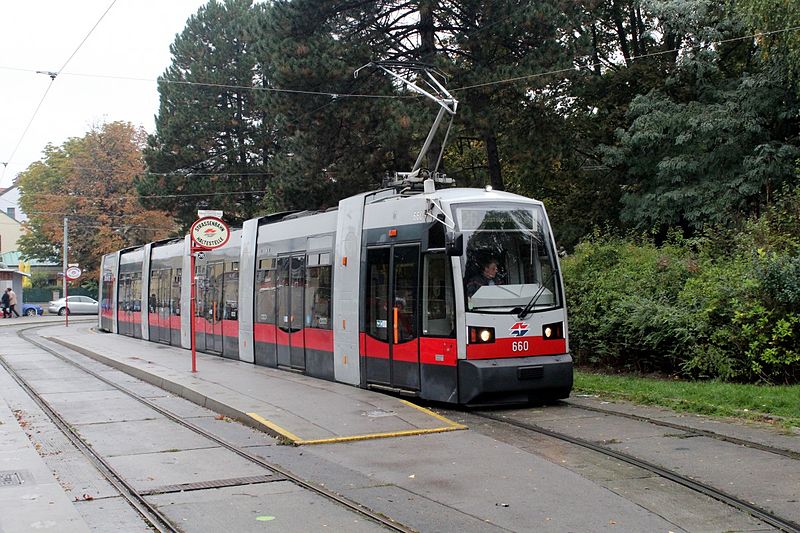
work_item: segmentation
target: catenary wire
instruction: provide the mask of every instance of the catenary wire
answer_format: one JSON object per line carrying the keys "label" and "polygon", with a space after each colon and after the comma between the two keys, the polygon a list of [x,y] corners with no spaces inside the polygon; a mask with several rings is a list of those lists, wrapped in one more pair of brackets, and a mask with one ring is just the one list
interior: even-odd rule
{"label": "catenary wire", "polygon": [[[152,82],[227,89],[246,90],[257,92],[272,92],[319,96],[328,96],[334,98],[380,98],[384,99],[419,98],[419,95],[390,95],[363,93],[347,93],[323,91],[309,91],[290,89],[195,82],[183,80],[170,80],[85,73],[71,73],[65,72],[58,75],[121,80]],[[630,60],[641,59],[680,52],[680,50],[701,48],[744,40],[768,36],[800,30],[800,26],[792,26],[765,32],[759,32],[742,36],[723,39],[681,48],[674,48],[645,54],[630,56]],[[507,78],[450,89],[450,92],[462,91],[489,86],[560,74],[588,68],[603,67],[605,63],[595,63]],[[33,72],[34,70],[9,67],[0,65],[0,69]]]}
{"label": "catenary wire", "polygon": [[112,0],[108,7],[92,27],[83,39],[68,58],[57,72],[57,75],[61,74],[62,72],[82,47],[91,35],[111,9],[113,7],[117,0]]}
{"label": "catenary wire", "polygon": [[[800,30],[800,26],[795,26],[767,32],[761,32],[744,36],[729,38],[681,48],[676,48],[638,55],[630,56],[628,60],[634,60],[641,59],[669,54],[674,54],[686,49],[698,49],[723,44],[773,35],[787,32]],[[577,66],[509,78],[508,78],[451,89],[450,92],[457,92],[515,82],[530,79],[568,73],[578,70],[589,69],[605,66],[605,63],[599,62]]]}
{"label": "catenary wire", "polygon": [[50,81],[30,119],[7,161],[3,162],[3,170],[0,176],[0,181],[5,177],[5,173],[8,165],[14,158],[19,147],[22,143],[25,137],[37,115],[56,78],[70,62],[82,47],[87,40],[116,2],[118,0],[112,0],[111,4],[107,8],[90,30],[57,72],[45,72],[37,70],[33,72],[40,74],[44,73],[50,76]]}
{"label": "catenary wire", "polygon": [[[123,79],[164,83],[178,83],[187,85],[244,90],[283,92],[293,94],[318,95],[331,96],[332,100],[307,115],[335,102],[339,97],[344,98],[411,98],[417,96],[377,95],[365,94],[305,91],[301,91],[289,89],[254,87],[182,81],[156,80],[141,78],[95,75],[97,74],[82,74],[83,76],[116,79]],[[605,66],[604,62],[589,64],[513,77],[451,89],[451,93],[503,84],[566,73],[578,70]],[[776,30],[751,34],[743,36],[709,42],[688,47],[690,49],[700,48],[794,31],[800,30],[800,26],[794,26]],[[630,60],[641,59],[680,52],[682,48],[675,48],[629,57]],[[152,173],[156,175],[174,175],[212,159],[228,152],[224,152],[168,173]],[[13,68],[0,66],[0,69],[7,69],[21,71],[26,69]],[[3,177],[7,166],[7,160],[2,172]],[[234,175],[226,172],[218,175]],[[22,143],[23,135],[17,145]],[[28,126],[33,122],[33,116]],[[229,151],[238,149],[234,148]]]}

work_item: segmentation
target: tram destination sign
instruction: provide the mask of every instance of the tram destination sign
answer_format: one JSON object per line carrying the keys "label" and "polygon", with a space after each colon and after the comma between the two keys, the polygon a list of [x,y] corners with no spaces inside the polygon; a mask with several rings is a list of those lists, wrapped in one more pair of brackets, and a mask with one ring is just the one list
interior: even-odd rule
{"label": "tram destination sign", "polygon": [[218,248],[226,244],[230,237],[230,231],[229,227],[222,219],[215,217],[203,217],[195,221],[191,228],[190,233],[192,241],[196,247],[208,250]]}

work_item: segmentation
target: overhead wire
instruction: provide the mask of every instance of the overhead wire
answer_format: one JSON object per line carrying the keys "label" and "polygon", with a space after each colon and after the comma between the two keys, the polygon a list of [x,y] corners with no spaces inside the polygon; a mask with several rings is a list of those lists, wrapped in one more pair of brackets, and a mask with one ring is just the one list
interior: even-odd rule
{"label": "overhead wire", "polygon": [[[60,76],[77,76],[94,78],[162,83],[169,84],[261,92],[268,92],[318,96],[327,96],[335,98],[362,98],[385,99],[419,98],[419,95],[394,95],[363,93],[346,93],[331,91],[312,91],[272,87],[264,87],[179,80],[172,80],[108,75],[92,73],[81,73],[59,72]],[[775,30],[750,34],[742,36],[710,41],[696,45],[667,49],[649,53],[629,56],[629,60],[641,59],[680,52],[686,49],[702,48],[722,44],[800,30],[800,26],[793,26]],[[537,77],[556,75],[583,69],[606,66],[605,62],[597,62],[514,77],[500,79],[472,85],[449,89],[451,92],[468,90],[488,86],[514,82]],[[31,69],[25,69],[0,65],[0,69],[28,72],[42,72]],[[487,28],[477,28],[473,33],[479,33]],[[490,26],[503,22],[503,20],[493,22]]]}
{"label": "overhead wire", "polygon": [[[800,26],[795,26],[766,32],[760,32],[743,36],[723,39],[695,45],[676,48],[638,55],[629,56],[629,60],[635,60],[682,52],[682,50],[704,48],[739,41],[758,38],[787,32],[800,30]],[[574,72],[578,70],[589,69],[606,66],[606,64],[601,62],[594,63],[520,76],[497,80],[450,89],[451,92],[457,92],[526,80],[530,79]]]}
{"label": "overhead wire", "polygon": [[[54,81],[75,56],[85,43],[106,15],[118,0],[113,0],[108,7],[77,46],[58,71],[54,72],[42,71],[38,70],[34,72],[38,74],[46,74],[50,77],[50,81],[30,119],[22,133],[11,154],[3,164],[3,170],[0,176],[0,182],[5,177],[5,173],[9,163],[12,161],[43,104],[45,99],[53,85]],[[13,69],[17,71],[22,69]]]}
{"label": "overhead wire", "polygon": [[[318,91],[304,91],[289,89],[254,87],[250,86],[217,84],[198,82],[167,80],[155,80],[161,83],[178,83],[188,85],[243,90],[263,90],[280,93],[326,96],[333,97],[330,101],[295,118],[292,122],[298,122],[306,116],[310,116],[322,109],[337,102],[339,97],[356,98],[360,97],[371,98],[408,98],[413,96],[383,95]],[[691,46],[687,46],[632,56],[628,59],[635,60],[677,53],[683,50],[701,48],[800,30],[800,25],[774,30],[707,42]],[[583,69],[589,69],[605,65],[600,63],[593,63],[502,79],[450,89],[451,93],[541,77],[568,73]],[[247,173],[213,172],[200,173],[194,172],[191,169],[217,157],[239,149],[235,148],[169,172],[148,172],[152,175],[170,176],[188,172],[193,175],[244,176],[263,175],[263,173]],[[159,195],[127,196],[114,197],[119,199],[138,198],[172,198],[243,194],[264,194],[267,190],[254,190],[252,191],[234,191]],[[92,29],[96,28],[100,21],[117,0],[114,0]],[[144,81],[154,81],[140,78],[112,77],[118,79],[128,79]],[[91,33],[91,30],[80,44],[79,49]],[[73,58],[75,51],[67,61],[64,66]],[[100,75],[85,75],[96,77],[109,77]],[[46,196],[61,196],[59,195],[42,195]],[[28,125],[33,122],[33,117]]]}
{"label": "overhead wire", "polygon": [[[248,194],[263,194],[269,192],[268,190],[248,190],[244,191],[229,191],[215,192],[171,194],[155,195],[139,195],[103,196],[101,200],[149,199],[168,198],[218,196]],[[96,198],[96,195],[68,194],[46,193],[35,193],[37,197],[41,197],[48,198],[48,197],[85,199],[83,198]]]}

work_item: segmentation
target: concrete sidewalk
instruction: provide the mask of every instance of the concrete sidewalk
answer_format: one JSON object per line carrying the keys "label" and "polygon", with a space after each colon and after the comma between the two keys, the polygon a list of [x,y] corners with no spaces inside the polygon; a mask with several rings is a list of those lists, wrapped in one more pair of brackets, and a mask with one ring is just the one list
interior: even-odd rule
{"label": "concrete sidewalk", "polygon": [[[28,438],[23,428],[27,423],[22,413],[12,411],[5,398],[0,395],[0,532],[23,532],[41,530],[77,532],[90,532],[89,528],[73,505],[71,500]],[[0,367],[0,389],[6,394],[17,386],[9,374]]]}
{"label": "concrete sidewalk", "polygon": [[191,373],[191,354],[188,350],[96,331],[90,324],[80,323],[70,327],[57,327],[41,331],[42,337],[95,359],[209,409],[240,421],[296,445],[320,444],[444,432],[466,428],[429,410],[397,398],[343,384],[318,379],[282,370],[262,367],[201,353],[197,354],[197,373]]}
{"label": "concrete sidewalk", "polygon": [[[402,400],[376,392],[199,353],[196,373],[192,373],[190,351],[117,335],[95,332],[92,323],[46,326],[35,333],[41,337],[94,358],[177,395],[296,444],[325,444],[317,446],[278,446],[273,443],[251,445],[249,450],[297,474],[419,531],[475,532],[506,531],[611,531],[615,533],[649,531],[764,531],[762,523],[719,507],[719,503],[653,479],[634,468],[584,452],[565,449],[562,445],[501,428],[490,428],[485,435],[476,420],[476,431],[452,431],[465,427]],[[199,510],[206,504],[187,492],[184,496],[166,495],[161,503]]]}

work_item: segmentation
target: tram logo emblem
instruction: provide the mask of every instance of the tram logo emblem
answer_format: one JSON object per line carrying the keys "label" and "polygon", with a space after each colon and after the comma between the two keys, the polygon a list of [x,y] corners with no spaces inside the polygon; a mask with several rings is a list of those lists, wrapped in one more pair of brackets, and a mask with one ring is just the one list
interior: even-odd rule
{"label": "tram logo emblem", "polygon": [[518,322],[510,327],[510,332],[512,336],[519,337],[525,336],[529,332],[529,327],[527,323],[522,322]]}

